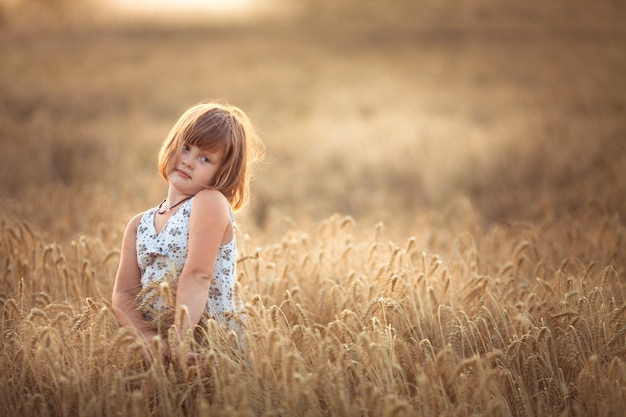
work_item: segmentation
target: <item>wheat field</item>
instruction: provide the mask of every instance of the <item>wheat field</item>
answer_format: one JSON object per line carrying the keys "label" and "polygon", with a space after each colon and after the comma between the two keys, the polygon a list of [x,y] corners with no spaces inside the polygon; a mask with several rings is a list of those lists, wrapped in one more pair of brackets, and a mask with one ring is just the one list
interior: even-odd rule
{"label": "wheat field", "polygon": [[[199,23],[124,21],[85,15],[88,6],[71,0],[0,2],[0,288],[2,351],[0,358],[0,415],[15,416],[621,416],[626,408],[626,104],[625,7],[613,1],[505,4],[482,0],[471,6],[448,2],[396,3],[311,1],[248,21]],[[247,328],[242,342],[210,321],[184,347],[200,352],[196,364],[146,360],[146,349],[114,321],[110,299],[124,225],[133,214],[158,204],[167,188],[156,172],[155,155],[170,126],[188,105],[207,97],[223,97],[247,111],[267,145],[267,155],[254,180],[251,206],[237,214],[238,290],[247,311]]]}

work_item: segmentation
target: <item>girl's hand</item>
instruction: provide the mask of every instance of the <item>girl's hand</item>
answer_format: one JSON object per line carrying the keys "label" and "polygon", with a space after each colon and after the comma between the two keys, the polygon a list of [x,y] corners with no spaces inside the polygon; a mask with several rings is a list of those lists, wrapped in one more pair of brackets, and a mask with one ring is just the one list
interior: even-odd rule
{"label": "girl's hand", "polygon": [[143,353],[144,359],[149,362],[161,362],[166,365],[169,365],[171,358],[171,350],[167,338],[164,338],[157,334],[149,333],[151,334],[141,334],[139,342],[143,344],[144,348]]}

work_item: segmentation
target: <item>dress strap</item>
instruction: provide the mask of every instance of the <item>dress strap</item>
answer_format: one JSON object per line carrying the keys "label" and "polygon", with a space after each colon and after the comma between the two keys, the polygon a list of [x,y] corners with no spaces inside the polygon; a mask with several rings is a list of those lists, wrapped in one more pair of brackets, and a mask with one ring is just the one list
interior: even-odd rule
{"label": "dress strap", "polygon": [[228,204],[229,212],[232,223],[235,224],[235,220],[234,215],[232,208],[230,204]]}

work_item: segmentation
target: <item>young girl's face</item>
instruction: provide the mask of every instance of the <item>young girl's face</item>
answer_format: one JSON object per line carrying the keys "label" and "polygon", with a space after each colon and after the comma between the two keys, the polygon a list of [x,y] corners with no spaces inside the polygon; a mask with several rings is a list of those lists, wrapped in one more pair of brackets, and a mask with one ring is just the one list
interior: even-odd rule
{"label": "young girl's face", "polygon": [[182,194],[189,195],[194,195],[201,190],[207,188],[212,182],[219,169],[222,162],[222,151],[209,151],[193,145],[184,144],[180,156],[168,174],[168,180],[170,184],[179,190]]}

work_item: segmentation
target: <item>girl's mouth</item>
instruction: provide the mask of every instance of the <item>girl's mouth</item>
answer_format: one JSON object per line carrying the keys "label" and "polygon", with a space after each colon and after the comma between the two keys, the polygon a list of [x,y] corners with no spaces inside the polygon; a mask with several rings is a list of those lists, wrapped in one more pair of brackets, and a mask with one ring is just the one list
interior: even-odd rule
{"label": "girl's mouth", "polygon": [[192,177],[182,170],[179,169],[175,171],[181,176],[185,178],[191,179],[190,178]]}

